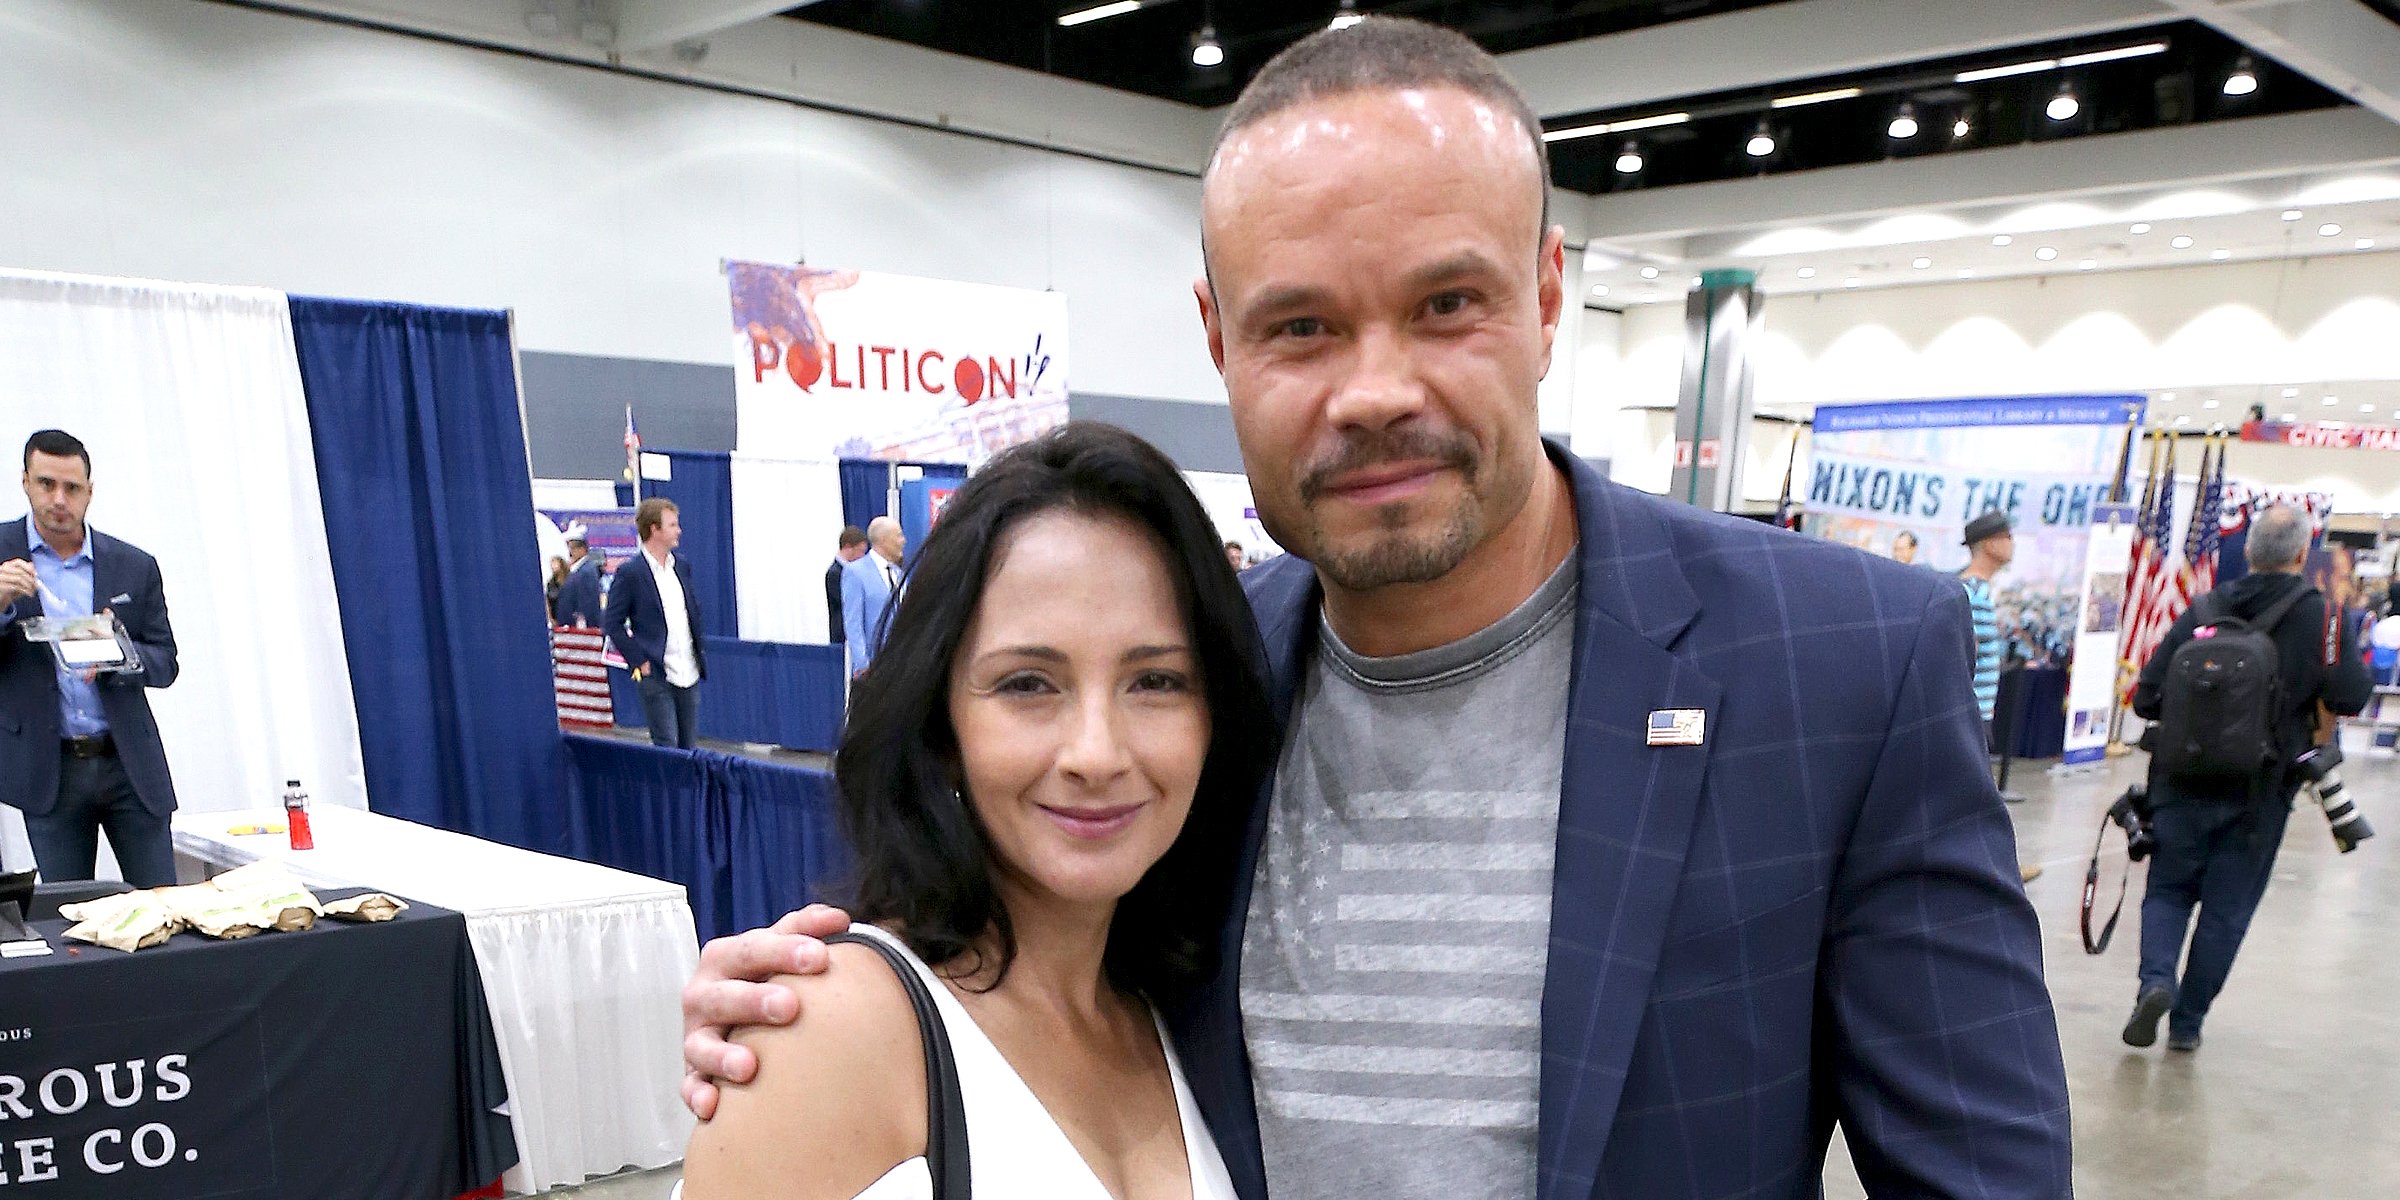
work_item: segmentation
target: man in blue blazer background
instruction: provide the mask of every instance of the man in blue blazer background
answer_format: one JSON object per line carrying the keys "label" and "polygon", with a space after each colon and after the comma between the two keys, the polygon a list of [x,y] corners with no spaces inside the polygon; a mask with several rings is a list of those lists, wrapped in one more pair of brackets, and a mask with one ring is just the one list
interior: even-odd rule
{"label": "man in blue blazer background", "polygon": [[841,610],[851,677],[865,673],[878,648],[886,611],[901,588],[906,538],[898,521],[887,515],[872,519],[866,532],[870,552],[842,565],[843,577]]}
{"label": "man in blue blazer background", "polygon": [[[170,823],[177,802],[163,746],[144,688],[171,686],[178,673],[177,652],[156,560],[142,550],[91,528],[86,519],[92,496],[92,459],[81,441],[60,430],[35,433],[24,448],[22,480],[30,510],[25,520],[0,524],[0,802],[21,810],[41,877],[52,882],[93,878],[99,834],[104,829],[125,880],[139,887],[175,883]],[[136,646],[140,670],[127,672],[70,671],[60,666],[49,645],[28,642],[21,623],[31,617],[65,618],[112,612]]]}
{"label": "man in blue blazer background", "polygon": [[602,555],[590,551],[587,531],[582,525],[575,525],[568,530],[566,541],[573,560],[567,578],[561,585],[554,607],[554,622],[561,626],[598,627],[603,615]]}
{"label": "man in blue blazer background", "polygon": [[[1801,1200],[1818,1196],[1831,1132],[1839,1125],[1871,1196],[2051,1200],[2073,1192],[2065,1070],[2009,819],[1987,772],[1964,596],[1951,582],[1851,550],[1624,489],[1540,436],[1536,398],[1564,305],[1564,231],[1546,220],[1547,173],[1537,117],[1493,60],[1461,36],[1410,20],[1372,19],[1304,39],[1261,70],[1229,112],[1201,192],[1207,275],[1195,290],[1262,522],[1291,555],[1244,573],[1287,739],[1269,792],[1250,798],[1249,835],[1230,873],[1213,978],[1188,994],[1158,997],[1192,1089],[1243,1199]],[[756,1061],[717,1039],[725,1025],[791,1019],[792,1003],[753,982],[823,961],[797,934],[838,931],[843,918],[816,910],[709,946],[686,1004],[689,1103],[705,1117],[715,1078],[746,1079]]]}
{"label": "man in blue blazer background", "polygon": [[691,749],[696,746],[697,686],[705,676],[705,655],[699,605],[693,591],[690,564],[673,553],[681,542],[679,507],[664,498],[650,497],[637,506],[635,523],[641,551],[617,568],[604,605],[602,629],[628,665],[637,688],[653,745]]}

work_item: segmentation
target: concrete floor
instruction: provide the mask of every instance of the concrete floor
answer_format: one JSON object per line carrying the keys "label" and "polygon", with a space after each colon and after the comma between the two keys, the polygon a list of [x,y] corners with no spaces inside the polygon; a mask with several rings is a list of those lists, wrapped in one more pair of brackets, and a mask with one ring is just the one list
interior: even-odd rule
{"label": "concrete floor", "polygon": [[[2118,1039],[2133,998],[2142,876],[2137,866],[2117,939],[2105,956],[2093,959],[2080,948],[2077,919],[2084,869],[2101,813],[2140,772],[2139,755],[2081,775],[2055,775],[2037,765],[2014,772],[2011,785],[2027,802],[2013,806],[2023,861],[2047,868],[2027,889],[2044,923],[2048,978],[2058,1013],[2074,1111],[2077,1191],[2098,1200],[2363,1200],[2400,1194],[2400,1138],[2389,1137],[2389,1110],[2400,1098],[2400,1034],[2384,1024],[2400,991],[2400,961],[2390,951],[2400,903],[2400,760],[2352,747],[2345,773],[2352,797],[2385,834],[2347,857],[2335,851],[2320,812],[2305,806],[2291,820],[2276,875],[2225,990],[2208,1020],[2206,1045],[2194,1056],[2132,1050]],[[668,1169],[606,1180],[554,1194],[584,1200],[664,1200],[678,1172]],[[1865,1195],[1838,1141],[1825,1177],[1828,1198],[1851,1200]],[[2104,905],[2112,900],[2122,844],[2112,832],[2103,874]]]}

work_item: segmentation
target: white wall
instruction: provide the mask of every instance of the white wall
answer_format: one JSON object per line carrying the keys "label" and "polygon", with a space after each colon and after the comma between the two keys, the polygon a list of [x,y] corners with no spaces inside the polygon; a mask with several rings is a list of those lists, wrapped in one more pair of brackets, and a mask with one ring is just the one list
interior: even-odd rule
{"label": "white wall", "polygon": [[[2163,389],[2314,381],[2400,379],[2400,254],[2372,254],[1771,297],[1766,305],[1756,397],[1761,408],[1882,399]],[[1624,356],[1616,384],[1628,404],[1673,404],[1683,350],[1679,305],[1645,305],[1627,313]]]}
{"label": "white wall", "polygon": [[719,259],[797,260],[1066,292],[1070,302],[1076,389],[1174,399],[1221,400],[1188,293],[1198,271],[1197,182],[1187,177],[389,34],[187,0],[8,0],[0,14],[0,265],[274,287],[299,292],[515,309],[524,349],[694,362],[725,362],[728,315]]}

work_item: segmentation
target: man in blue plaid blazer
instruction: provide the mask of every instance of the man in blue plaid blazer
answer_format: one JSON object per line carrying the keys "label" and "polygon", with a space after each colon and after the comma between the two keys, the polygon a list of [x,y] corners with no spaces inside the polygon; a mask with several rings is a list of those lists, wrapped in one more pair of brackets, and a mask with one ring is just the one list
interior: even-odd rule
{"label": "man in blue plaid blazer", "polygon": [[[1540,123],[1491,58],[1460,35],[1409,20],[1375,18],[1305,38],[1259,71],[1229,112],[1201,188],[1207,276],[1195,289],[1261,521],[1291,556],[1245,573],[1286,744],[1262,793],[1193,800],[1247,806],[1249,831],[1222,883],[1187,897],[1214,917],[1216,961],[1196,988],[1154,997],[1242,1200],[1797,1200],[1817,1196],[1830,1132],[1838,1125],[1875,1197],[2053,1200],[2071,1193],[2065,1070],[2008,818],[1987,773],[1964,594],[1946,578],[1617,487],[1540,435],[1536,398],[1566,304],[1564,230],[1549,223]],[[753,981],[823,963],[795,934],[838,931],[847,920],[818,911],[708,946],[686,1003],[689,1104],[705,1118],[719,1078],[747,1079],[756,1061],[723,1040],[725,1026],[789,1019],[796,1004]]]}

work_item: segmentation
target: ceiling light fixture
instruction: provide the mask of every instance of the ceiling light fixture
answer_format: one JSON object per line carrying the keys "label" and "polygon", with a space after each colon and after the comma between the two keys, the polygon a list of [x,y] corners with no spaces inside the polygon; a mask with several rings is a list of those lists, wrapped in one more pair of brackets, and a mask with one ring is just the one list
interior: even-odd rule
{"label": "ceiling light fixture", "polygon": [[2097,261],[2093,259],[2084,259],[2077,264],[2080,271],[2090,271],[2095,270],[2098,265]]}
{"label": "ceiling light fixture", "polygon": [[1614,164],[1617,172],[1626,175],[1637,174],[1644,169],[1645,161],[1637,142],[1628,140],[1624,145]]}
{"label": "ceiling light fixture", "polygon": [[1777,148],[1777,140],[1767,122],[1762,119],[1746,144],[1745,151],[1750,157],[1762,159],[1773,155]]}
{"label": "ceiling light fixture", "polygon": [[2194,243],[2195,239],[2188,235],[2178,235],[2170,241],[2173,249],[2189,249]]}
{"label": "ceiling light fixture", "polygon": [[1864,93],[1857,87],[1845,87],[1772,99],[1770,108],[1778,110],[1804,107],[1827,102],[1856,98]]}
{"label": "ceiling light fixture", "polygon": [[1798,269],[1797,276],[1802,279],[1813,279],[1817,274],[1816,268],[1810,267],[1803,267]]}
{"label": "ceiling light fixture", "polygon": [[2282,421],[2288,423],[2296,421],[2297,417],[2297,413],[2286,412],[2281,416]]}
{"label": "ceiling light fixture", "polygon": [[2151,56],[2163,53],[2169,48],[2166,42],[2155,41],[2117,48],[2075,55],[2061,58],[2058,65],[2064,69]]}
{"label": "ceiling light fixture", "polygon": [[2073,89],[2071,84],[2062,82],[2056,95],[2051,99],[2046,107],[2045,112],[2049,119],[2055,122],[2063,122],[2073,119],[2081,110],[2080,102]]}
{"label": "ceiling light fixture", "polygon": [[1861,284],[1861,279],[1854,277],[1845,279],[1844,287],[1850,289],[1858,288]]}
{"label": "ceiling light fixture", "polygon": [[2246,54],[2240,58],[2222,85],[2222,95],[2229,97],[2238,97],[2250,95],[2258,90],[2259,84],[2253,59]]}
{"label": "ceiling light fixture", "polygon": [[1134,12],[1143,7],[1142,0],[1116,0],[1116,1],[1061,14],[1055,21],[1059,27],[1072,27]]}
{"label": "ceiling light fixture", "polygon": [[2205,409],[2214,409],[2220,406],[2220,401],[2214,398],[2210,398],[2202,401],[2202,407]]}
{"label": "ceiling light fixture", "polygon": [[2050,70],[2060,66],[2057,59],[2043,59],[1995,67],[1971,70],[1959,73],[1953,78],[1956,83],[1972,83]]}
{"label": "ceiling light fixture", "polygon": [[2362,403],[2359,407],[2360,414],[2371,414],[2376,411],[2376,406],[2371,403]]}
{"label": "ceiling light fixture", "polygon": [[2213,261],[2227,261],[2231,256],[2231,252],[2229,249],[2219,248],[2212,250],[2210,257]]}
{"label": "ceiling light fixture", "polygon": [[2013,237],[2005,234],[1993,236],[1991,244],[1996,247],[2007,247],[2013,244]]}
{"label": "ceiling light fixture", "polygon": [[1966,117],[1962,116],[1955,121],[1952,127],[1953,139],[1964,139],[1972,132],[1972,125]]}
{"label": "ceiling light fixture", "polygon": [[2284,387],[2280,393],[2281,397],[2286,398],[2291,398],[2296,397],[2299,393],[2300,389],[2296,387]]}
{"label": "ceiling light fixture", "polygon": [[2317,232],[2322,236],[2329,237],[2338,236],[2342,231],[2342,226],[2330,222],[2320,226]]}
{"label": "ceiling light fixture", "polygon": [[1933,264],[1933,260],[1929,257],[1919,256],[1912,261],[1912,267],[1918,270],[1922,270],[1929,269]]}
{"label": "ceiling light fixture", "polygon": [[2037,259],[2045,262],[2055,260],[2059,253],[2055,247],[2044,246],[2037,249],[2035,255]]}
{"label": "ceiling light fixture", "polygon": [[1660,270],[1654,266],[1645,266],[1640,269],[1640,276],[1646,280],[1656,280],[1660,275]]}
{"label": "ceiling light fixture", "polygon": [[2322,397],[2321,403],[2326,406],[2332,406],[2338,404],[2339,400],[2338,396],[2329,394]]}
{"label": "ceiling light fixture", "polygon": [[1691,118],[1687,112],[1675,112],[1613,122],[1607,122],[1545,131],[1541,137],[1545,143],[1572,140],[1611,133],[1630,132],[1687,123]]}
{"label": "ceiling light fixture", "polygon": [[1341,0],[1338,9],[1329,24],[1329,28],[1337,30],[1349,27],[1365,20],[1364,16],[1356,11],[1355,0]]}
{"label": "ceiling light fixture", "polygon": [[1204,25],[1195,37],[1190,56],[1192,64],[1197,67],[1210,68],[1221,66],[1225,59],[1225,52],[1213,29],[1213,25]]}
{"label": "ceiling light fixture", "polygon": [[1595,284],[1591,290],[1591,294],[1596,297],[1604,297],[1608,295],[1610,291],[1609,287],[1604,284]]}
{"label": "ceiling light fixture", "polygon": [[2134,235],[2144,235],[2150,232],[2153,226],[2146,222],[2139,222],[2134,224],[2130,228],[2130,233]]}
{"label": "ceiling light fixture", "polygon": [[2376,245],[2375,239],[2369,238],[2359,238],[2354,243],[2354,249],[2359,250],[2368,250],[2373,249]]}
{"label": "ceiling light fixture", "polygon": [[2177,416],[2173,424],[2177,427],[2188,426],[2191,422],[2191,417],[2187,414]]}
{"label": "ceiling light fixture", "polygon": [[2288,222],[2296,222],[2302,220],[2305,214],[2299,209],[2286,209],[2281,214],[2281,220]]}
{"label": "ceiling light fixture", "polygon": [[1888,135],[1895,140],[1906,140],[1915,138],[1920,131],[1920,125],[1916,118],[1912,104],[1904,102],[1900,106],[1888,127]]}
{"label": "ceiling light fixture", "polygon": [[1957,277],[1961,279],[1971,279],[1975,277],[1975,272],[1971,269],[1960,269],[1957,273]]}

